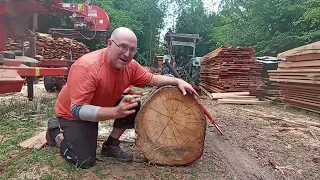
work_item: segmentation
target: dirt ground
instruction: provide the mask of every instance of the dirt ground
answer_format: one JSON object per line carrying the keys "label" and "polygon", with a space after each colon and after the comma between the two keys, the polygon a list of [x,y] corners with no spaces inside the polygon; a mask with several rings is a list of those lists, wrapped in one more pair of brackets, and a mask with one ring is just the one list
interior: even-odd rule
{"label": "dirt ground", "polygon": [[[40,155],[51,156],[47,163],[39,160],[29,165],[28,169],[18,173],[14,179],[130,179],[200,179],[209,180],[214,179],[223,180],[238,179],[249,180],[253,179],[280,180],[315,180],[320,179],[320,127],[315,123],[320,123],[320,115],[302,110],[291,108],[284,109],[283,105],[269,103],[261,105],[225,105],[219,104],[205,96],[202,96],[202,100],[205,106],[213,117],[217,120],[222,129],[225,131],[225,135],[221,135],[208,119],[204,151],[200,159],[188,166],[172,167],[162,166],[158,166],[147,163],[139,163],[135,162],[125,163],[118,162],[112,159],[103,158],[99,156],[100,148],[98,151],[97,164],[92,168],[83,170],[70,168],[66,162],[60,157],[58,148],[44,147],[36,154]],[[125,146],[129,148],[134,147],[134,131],[127,131],[123,138]],[[35,89],[38,97],[55,98],[57,94],[51,93],[46,93],[41,83]],[[20,93],[7,95],[2,95],[0,98],[1,103],[6,102],[11,98],[18,96],[22,99],[26,99],[26,91]],[[106,137],[110,131],[111,122],[101,123],[99,134],[102,137]],[[315,122],[314,126],[307,125],[304,121]],[[5,172],[1,178],[7,176],[11,172]],[[19,165],[11,165],[10,168],[19,168]],[[139,89],[137,90],[147,92],[149,89]]]}

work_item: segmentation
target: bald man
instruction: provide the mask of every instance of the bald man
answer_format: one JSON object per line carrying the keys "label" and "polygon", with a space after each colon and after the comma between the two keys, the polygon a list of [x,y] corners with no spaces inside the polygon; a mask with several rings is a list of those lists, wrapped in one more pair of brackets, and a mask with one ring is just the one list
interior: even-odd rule
{"label": "bald man", "polygon": [[134,128],[134,122],[136,115],[140,108],[140,102],[123,93],[126,88],[132,85],[138,87],[143,87],[147,85],[159,86],[169,85],[178,86],[181,91],[184,95],[188,92],[198,95],[191,85],[180,79],[159,75],[154,75],[146,71],[138,62],[133,59],[137,48],[137,37],[129,28],[121,27],[114,30],[110,38],[107,42],[107,47],[90,53],[81,57],[71,66],[67,82],[59,94],[55,106],[56,118],[49,119],[46,138],[49,145],[52,146],[58,145],[60,148],[60,154],[66,161],[80,168],[89,168],[95,164],[97,146],[98,128],[98,122],[114,119],[113,129],[109,136],[102,146],[101,154],[108,157],[112,157],[125,162],[132,161],[133,155],[131,151],[125,151],[120,148],[120,143],[119,138],[126,129]]}

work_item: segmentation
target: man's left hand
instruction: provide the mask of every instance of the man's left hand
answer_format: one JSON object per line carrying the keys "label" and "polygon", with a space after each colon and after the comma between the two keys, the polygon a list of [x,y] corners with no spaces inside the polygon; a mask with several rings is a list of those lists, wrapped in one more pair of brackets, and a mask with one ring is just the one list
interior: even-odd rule
{"label": "man's left hand", "polygon": [[192,86],[192,85],[184,81],[185,80],[178,79],[178,85],[177,85],[178,87],[181,91],[183,95],[186,95],[187,93],[187,91],[194,95],[199,96],[199,95],[196,91]]}

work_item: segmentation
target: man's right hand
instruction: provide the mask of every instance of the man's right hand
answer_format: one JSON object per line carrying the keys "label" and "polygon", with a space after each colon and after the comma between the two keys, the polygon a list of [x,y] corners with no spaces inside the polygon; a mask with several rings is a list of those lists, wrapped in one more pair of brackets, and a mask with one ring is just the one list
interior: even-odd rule
{"label": "man's right hand", "polygon": [[135,113],[135,109],[134,108],[138,105],[138,101],[140,100],[133,98],[135,97],[131,95],[127,95],[123,97],[123,98],[116,108],[116,119],[121,118],[123,118],[131,114]]}

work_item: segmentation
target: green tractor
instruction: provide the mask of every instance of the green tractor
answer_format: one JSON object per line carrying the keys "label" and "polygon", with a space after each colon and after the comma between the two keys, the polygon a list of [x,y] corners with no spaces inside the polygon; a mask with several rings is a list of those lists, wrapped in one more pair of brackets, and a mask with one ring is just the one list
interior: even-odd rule
{"label": "green tractor", "polygon": [[[192,84],[199,85],[200,81],[200,57],[195,57],[195,52],[196,44],[198,44],[201,39],[198,34],[192,34],[170,33],[168,32],[165,37],[167,44],[168,50],[168,54],[163,56],[163,62],[161,72],[161,74],[168,74],[173,73],[177,77],[179,77]],[[190,52],[190,46],[192,49],[192,55]],[[174,61],[172,60],[174,56]]]}

